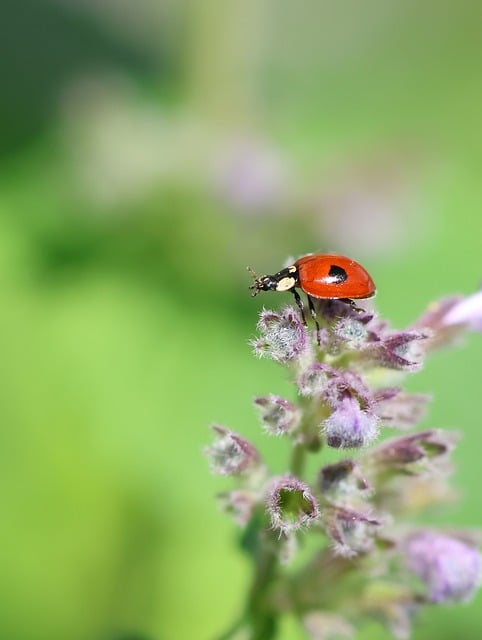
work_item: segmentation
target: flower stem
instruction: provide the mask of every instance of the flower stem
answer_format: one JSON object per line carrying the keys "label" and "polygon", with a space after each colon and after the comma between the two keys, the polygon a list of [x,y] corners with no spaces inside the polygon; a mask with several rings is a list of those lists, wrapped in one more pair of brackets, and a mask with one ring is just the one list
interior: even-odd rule
{"label": "flower stem", "polygon": [[306,447],[302,444],[296,444],[293,448],[290,466],[290,473],[298,478],[302,479],[303,474],[303,470],[307,452]]}
{"label": "flower stem", "polygon": [[[249,640],[270,640],[276,636],[277,628],[276,613],[268,607],[267,598],[267,591],[272,583],[275,573],[277,562],[277,558],[275,550],[271,544],[271,540],[267,537],[265,540],[261,541],[255,567],[255,575],[248,601],[248,615],[251,625],[251,635]],[[260,530],[259,534],[261,538],[264,532]]]}
{"label": "flower stem", "polygon": [[276,637],[277,629],[277,613],[271,604],[270,597],[271,588],[277,575],[279,539],[273,530],[269,528],[264,510],[258,509],[253,515],[245,530],[241,540],[241,548],[251,556],[253,569],[253,579],[243,614],[239,620],[220,636],[216,640],[271,640]]}

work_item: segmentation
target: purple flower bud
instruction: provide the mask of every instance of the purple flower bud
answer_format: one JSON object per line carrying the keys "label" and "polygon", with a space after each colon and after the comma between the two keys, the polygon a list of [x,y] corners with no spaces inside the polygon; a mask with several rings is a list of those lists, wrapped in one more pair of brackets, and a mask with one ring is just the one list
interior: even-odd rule
{"label": "purple flower bud", "polygon": [[345,348],[349,350],[353,350],[360,349],[367,339],[368,333],[366,322],[362,322],[357,318],[348,317],[350,318],[343,318],[336,323],[333,329],[334,334],[341,340]]}
{"label": "purple flower bud", "polygon": [[431,335],[426,346],[427,350],[432,350],[439,347],[451,345],[459,338],[465,327],[458,325],[445,325],[445,319],[448,313],[463,300],[462,296],[454,296],[431,303],[428,308],[422,315],[413,325],[413,329],[425,331]]}
{"label": "purple flower bud", "polygon": [[304,396],[318,396],[332,408],[336,408],[340,400],[349,395],[356,397],[364,407],[372,407],[374,400],[373,395],[358,374],[347,369],[336,369],[326,364],[320,363],[314,363],[307,366],[303,371],[299,377],[298,383],[300,394]]}
{"label": "purple flower bud", "polygon": [[370,516],[353,509],[336,507],[325,510],[324,520],[325,530],[332,541],[335,554],[345,557],[351,557],[361,553],[368,553],[373,547],[375,534],[382,524],[379,519]]}
{"label": "purple flower bud", "polygon": [[320,490],[324,493],[328,493],[332,491],[333,487],[336,487],[347,480],[346,479],[352,475],[354,470],[356,467],[356,463],[351,459],[346,459],[333,464],[327,465],[320,470],[320,476],[319,480]]}
{"label": "purple flower bud", "polygon": [[442,458],[446,460],[449,453],[453,450],[456,439],[456,435],[441,430],[431,429],[405,436],[388,440],[372,451],[364,458],[373,463],[385,472],[412,474],[420,473],[430,468],[433,460],[439,462]]}
{"label": "purple flower bud", "polygon": [[349,370],[339,370],[326,367],[331,370],[331,376],[323,394],[323,398],[332,408],[336,409],[343,398],[350,396],[356,398],[362,407],[371,409],[373,405],[373,395],[359,375]]}
{"label": "purple flower bud", "polygon": [[436,332],[443,326],[445,318],[450,311],[464,299],[459,294],[430,303],[428,307],[420,317],[413,325],[413,328],[423,330],[428,329],[429,331]]}
{"label": "purple flower bud", "polygon": [[370,491],[370,486],[363,476],[359,467],[355,461],[350,459],[345,459],[333,464],[327,465],[320,470],[319,477],[319,487],[325,498],[336,504],[342,504],[353,501],[357,494],[366,493]]}
{"label": "purple flower bud", "polygon": [[239,525],[243,527],[247,525],[252,515],[257,502],[257,497],[253,492],[246,490],[233,490],[233,491],[221,493],[217,496],[222,510],[229,515],[231,515],[234,521]]}
{"label": "purple flower bud", "polygon": [[373,402],[373,395],[361,377],[356,373],[349,370],[340,372],[340,379],[342,386],[345,385],[348,390],[359,398],[361,403],[368,406],[372,406]]}
{"label": "purple flower bud", "polygon": [[282,476],[273,479],[268,491],[267,498],[267,510],[270,517],[272,527],[285,534],[298,530],[304,526],[308,526],[318,519],[320,515],[318,505],[308,485],[293,476]]}
{"label": "purple flower bud", "polygon": [[442,324],[447,327],[456,325],[464,327],[478,332],[482,331],[482,291],[480,291],[459,301],[446,313],[442,320]]}
{"label": "purple flower bud", "polygon": [[429,344],[429,348],[433,348],[450,345],[466,330],[482,331],[482,290],[468,297],[455,296],[432,303],[427,310],[416,322],[414,327],[429,330],[432,334]]}
{"label": "purple flower bud", "polygon": [[436,603],[451,601],[458,602],[464,602],[470,600],[482,582],[482,558],[479,551],[461,541],[446,535],[430,531],[420,531],[410,536],[405,543],[405,557],[408,568],[424,582],[427,588],[429,600]]}
{"label": "purple flower bud", "polygon": [[260,457],[255,447],[248,441],[236,433],[220,425],[213,425],[212,429],[215,431],[216,438],[212,445],[206,448],[204,452],[209,459],[212,472],[219,475],[235,475],[244,474],[256,467],[260,466]]}
{"label": "purple flower bud", "polygon": [[401,393],[401,389],[397,387],[385,387],[376,390],[373,395],[373,399],[374,403],[378,404],[389,401],[396,397]]}
{"label": "purple flower bud", "polygon": [[418,424],[425,416],[427,412],[427,405],[431,399],[430,396],[422,394],[412,394],[404,392],[399,389],[384,389],[377,391],[374,395],[374,400],[376,407],[376,412],[383,424],[390,427],[394,427],[402,429],[410,428]]}
{"label": "purple flower bud", "polygon": [[255,354],[259,357],[268,357],[280,363],[286,363],[295,359],[305,352],[308,346],[307,331],[297,311],[291,307],[286,307],[279,313],[266,310],[261,312],[257,328],[260,334],[259,338],[251,341]]}
{"label": "purple flower bud", "polygon": [[342,398],[337,407],[330,416],[323,424],[323,430],[327,443],[331,447],[344,449],[359,448],[367,445],[377,437],[379,429],[378,418],[371,410],[363,410],[360,406],[359,402],[355,397],[347,395],[346,397]]}
{"label": "purple flower bud", "polygon": [[426,327],[433,332],[429,343],[429,348],[433,349],[444,346],[448,346],[458,341],[466,330],[482,331],[482,290],[468,297],[456,296],[432,304],[427,312],[417,321],[416,325]]}
{"label": "purple flower bud", "polygon": [[365,353],[369,354],[374,361],[381,366],[391,369],[406,371],[416,371],[422,368],[423,362],[423,351],[420,347],[420,342],[427,340],[430,334],[413,330],[396,332],[382,337],[379,342],[374,342],[365,349]]}
{"label": "purple flower bud", "polygon": [[298,386],[300,395],[305,396],[314,396],[321,395],[327,388],[329,377],[333,372],[332,368],[321,363],[314,363],[307,366],[302,372],[298,380]]}
{"label": "purple flower bud", "polygon": [[260,416],[264,428],[269,434],[276,435],[280,435],[292,433],[295,431],[299,424],[301,416],[300,411],[296,405],[289,401],[277,395],[271,394],[266,397],[258,397],[254,399],[254,403],[260,408]]}

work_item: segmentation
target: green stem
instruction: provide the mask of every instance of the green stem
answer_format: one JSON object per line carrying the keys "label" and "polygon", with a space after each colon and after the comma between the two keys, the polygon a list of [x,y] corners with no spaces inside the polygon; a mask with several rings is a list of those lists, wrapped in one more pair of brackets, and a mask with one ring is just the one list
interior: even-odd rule
{"label": "green stem", "polygon": [[270,590],[277,573],[279,540],[275,532],[268,528],[265,513],[260,508],[253,516],[244,533],[241,543],[242,548],[252,556],[253,564],[253,579],[247,600],[244,614],[233,626],[218,638],[218,640],[271,640],[275,638],[277,630],[277,613],[270,603]]}
{"label": "green stem", "polygon": [[291,458],[290,469],[291,474],[301,479],[302,478],[306,456],[307,451],[305,445],[301,444],[297,444],[299,445],[294,445]]}
{"label": "green stem", "polygon": [[298,402],[299,406],[302,411],[302,416],[301,425],[299,430],[302,437],[302,442],[298,444],[294,444],[289,468],[291,474],[302,480],[303,478],[307,454],[309,451],[316,452],[321,448],[322,444],[318,431],[318,425],[322,418],[320,411],[320,403],[314,399],[301,396]]}
{"label": "green stem", "polygon": [[[248,615],[251,625],[251,633],[250,640],[270,640],[276,636],[277,628],[276,614],[269,606],[267,600],[267,592],[273,581],[277,564],[277,558],[274,546],[271,546],[271,541],[269,538],[260,544],[256,565],[256,571],[248,602]],[[260,531],[261,537],[264,532]]]}

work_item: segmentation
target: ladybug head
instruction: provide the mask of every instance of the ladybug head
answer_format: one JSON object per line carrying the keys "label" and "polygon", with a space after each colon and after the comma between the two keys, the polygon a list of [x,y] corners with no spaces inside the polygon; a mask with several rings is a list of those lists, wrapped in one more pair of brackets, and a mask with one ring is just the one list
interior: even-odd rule
{"label": "ladybug head", "polygon": [[248,289],[253,290],[252,297],[256,296],[262,291],[276,290],[277,286],[277,280],[275,276],[268,275],[262,276],[258,276],[254,270],[250,267],[247,267],[254,279],[254,283]]}
{"label": "ladybug head", "polygon": [[278,292],[291,290],[297,284],[296,269],[292,267],[287,268],[273,275],[257,276],[255,272],[250,268],[248,267],[254,278],[254,284],[249,287],[253,290],[252,297],[257,296],[262,291],[278,291]]}

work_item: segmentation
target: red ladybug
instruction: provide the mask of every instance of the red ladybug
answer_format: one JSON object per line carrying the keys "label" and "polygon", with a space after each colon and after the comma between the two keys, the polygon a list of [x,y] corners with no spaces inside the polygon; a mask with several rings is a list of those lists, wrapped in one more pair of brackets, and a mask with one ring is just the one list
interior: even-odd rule
{"label": "red ladybug", "polygon": [[323,299],[335,299],[345,302],[355,308],[354,300],[370,298],[376,294],[376,287],[370,275],[360,264],[349,258],[333,254],[312,254],[300,258],[291,266],[285,268],[273,275],[266,275],[259,277],[253,273],[255,279],[254,284],[249,288],[253,290],[252,297],[256,296],[262,291],[292,292],[305,323],[303,303],[296,289],[299,288],[306,293],[311,313],[318,327],[312,298]]}

